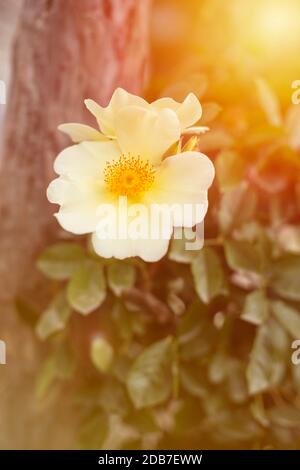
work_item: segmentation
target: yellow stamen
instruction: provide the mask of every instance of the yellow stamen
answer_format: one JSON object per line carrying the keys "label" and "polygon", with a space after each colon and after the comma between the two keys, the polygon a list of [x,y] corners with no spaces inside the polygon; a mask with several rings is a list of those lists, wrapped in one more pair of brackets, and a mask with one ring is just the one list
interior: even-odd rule
{"label": "yellow stamen", "polygon": [[121,155],[118,161],[108,162],[104,170],[104,180],[110,192],[120,196],[136,197],[147,191],[152,185],[154,181],[154,169],[152,164],[148,161],[141,160],[140,156],[134,157],[129,154],[127,155]]}

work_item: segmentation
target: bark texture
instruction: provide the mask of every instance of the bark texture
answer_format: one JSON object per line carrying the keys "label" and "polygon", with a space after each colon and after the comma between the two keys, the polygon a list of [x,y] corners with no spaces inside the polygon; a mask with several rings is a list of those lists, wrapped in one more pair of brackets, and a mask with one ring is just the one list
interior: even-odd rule
{"label": "bark texture", "polygon": [[25,0],[18,29],[13,58],[11,87],[7,107],[4,150],[0,172],[0,209],[1,219],[0,242],[0,300],[8,300],[7,304],[1,301],[0,338],[6,342],[7,352],[7,365],[1,365],[0,398],[0,448],[36,448],[70,448],[75,445],[78,426],[67,391],[61,396],[51,395],[44,404],[37,402],[34,392],[37,368],[45,354],[45,346],[39,344],[30,328],[17,316],[11,300],[21,289],[30,290],[35,271],[34,261],[41,248],[58,234],[59,227],[52,215],[55,207],[47,202],[45,193],[47,185],[53,177],[52,163],[58,151],[70,141],[56,130],[59,123],[73,121],[94,123],[85,109],[83,99],[89,97],[106,104],[116,86],[121,86],[132,92],[141,93],[147,70],[149,0]]}
{"label": "bark texture", "polygon": [[114,89],[119,85],[134,93],[140,93],[144,83],[147,69],[149,0],[25,0],[14,51],[11,91],[8,101],[7,121],[0,178],[1,199],[0,204],[1,225],[0,242],[0,298],[11,299],[28,277],[28,268],[32,268],[35,255],[57,230],[57,225],[52,217],[53,207],[47,202],[45,194],[46,187],[53,175],[52,165],[54,157],[67,140],[57,130],[57,124],[70,121],[86,122],[90,119],[82,101],[89,96],[103,104],[107,103]]}

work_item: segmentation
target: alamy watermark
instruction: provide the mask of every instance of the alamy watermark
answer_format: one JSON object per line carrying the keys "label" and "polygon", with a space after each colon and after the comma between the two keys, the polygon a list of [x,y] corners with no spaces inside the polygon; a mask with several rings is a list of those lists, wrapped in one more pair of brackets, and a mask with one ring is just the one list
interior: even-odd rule
{"label": "alamy watermark", "polygon": [[299,105],[300,103],[300,80],[295,80],[294,82],[293,80],[291,87],[295,90],[292,94],[292,103],[295,105]]}
{"label": "alamy watermark", "polygon": [[0,80],[0,105],[2,104],[6,104],[6,85],[4,81],[2,80]]}
{"label": "alamy watermark", "polygon": [[5,341],[1,340],[0,341],[0,364],[6,364],[6,345]]}
{"label": "alamy watermark", "polygon": [[[175,227],[173,237],[176,239],[186,239],[185,250],[198,250],[202,248],[204,237],[204,225],[203,221],[207,208],[207,204],[173,203],[174,204],[153,203],[148,205],[139,203],[129,204],[126,196],[119,196],[117,204],[101,204],[97,210],[97,216],[99,220],[96,229],[97,238],[104,240],[169,240]],[[190,230],[193,225],[195,230]]]}
{"label": "alamy watermark", "polygon": [[300,363],[300,341],[299,339],[294,341],[293,342],[291,346],[292,349],[294,349],[296,350],[292,353],[291,360],[294,365],[299,365]]}

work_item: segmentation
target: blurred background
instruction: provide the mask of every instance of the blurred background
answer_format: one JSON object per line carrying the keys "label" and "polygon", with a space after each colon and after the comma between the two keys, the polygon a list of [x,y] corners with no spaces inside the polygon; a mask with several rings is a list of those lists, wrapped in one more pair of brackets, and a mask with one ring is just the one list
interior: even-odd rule
{"label": "blurred background", "polygon": [[[298,449],[300,444],[300,365],[291,344],[300,338],[300,105],[292,102],[293,93],[300,97],[293,83],[300,79],[300,0],[185,0],[11,0],[0,0],[0,79],[7,85],[7,103],[0,106],[0,187],[1,191],[0,276],[0,338],[7,343],[7,365],[0,365],[0,448],[93,448],[114,449],[134,448],[188,449]],[[211,131],[199,138],[198,148],[214,161],[217,177],[209,193],[210,208],[205,223],[205,247],[193,257],[178,240],[172,241],[168,255],[161,262],[148,264],[134,258],[123,262],[96,259],[84,237],[72,238],[56,226],[44,191],[53,176],[52,161],[67,141],[55,131],[58,124],[68,121],[89,121],[82,100],[90,96],[105,105],[118,85],[152,100],[168,95],[180,101],[190,92],[195,92],[204,107],[200,124],[209,126]],[[94,260],[106,280],[93,291],[93,275],[79,271],[85,259]],[[89,315],[82,315],[81,295],[98,305]]]}

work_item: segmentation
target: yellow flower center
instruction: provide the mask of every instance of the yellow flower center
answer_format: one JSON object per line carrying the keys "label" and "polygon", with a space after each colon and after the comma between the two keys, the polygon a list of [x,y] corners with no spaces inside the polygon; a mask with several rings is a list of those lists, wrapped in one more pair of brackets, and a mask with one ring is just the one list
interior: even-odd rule
{"label": "yellow flower center", "polygon": [[119,196],[137,197],[147,191],[152,185],[154,181],[154,167],[150,162],[141,160],[140,156],[134,157],[129,154],[125,155],[123,154],[118,160],[106,163],[104,170],[104,180],[110,192]]}

